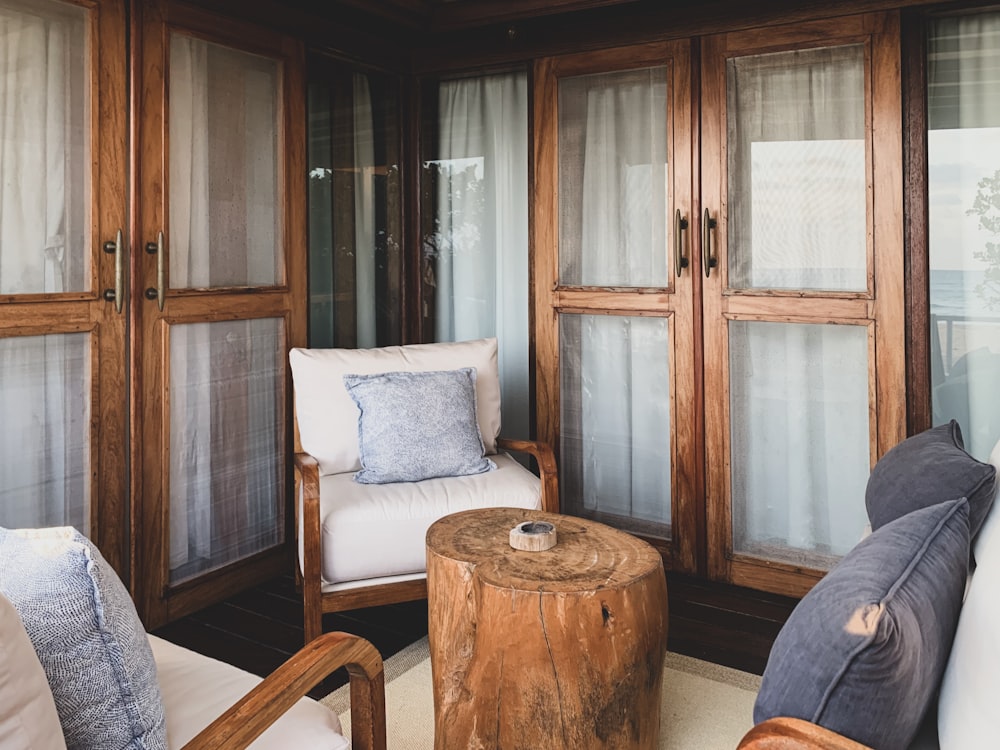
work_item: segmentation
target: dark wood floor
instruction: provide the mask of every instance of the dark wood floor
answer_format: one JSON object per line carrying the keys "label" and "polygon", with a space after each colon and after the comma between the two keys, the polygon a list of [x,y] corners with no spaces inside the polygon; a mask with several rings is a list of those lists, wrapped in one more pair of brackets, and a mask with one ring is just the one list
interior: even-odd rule
{"label": "dark wood floor", "polygon": [[[668,646],[671,651],[759,674],[763,672],[772,641],[794,605],[795,600],[670,574],[668,578],[669,609]],[[289,574],[237,595],[225,601],[154,631],[163,638],[263,676],[271,672],[303,645],[301,600]],[[426,600],[324,615],[324,631],[341,630],[362,636],[373,643],[385,659],[427,634],[427,611]],[[340,670],[311,693],[316,698],[348,682],[346,670]]]}

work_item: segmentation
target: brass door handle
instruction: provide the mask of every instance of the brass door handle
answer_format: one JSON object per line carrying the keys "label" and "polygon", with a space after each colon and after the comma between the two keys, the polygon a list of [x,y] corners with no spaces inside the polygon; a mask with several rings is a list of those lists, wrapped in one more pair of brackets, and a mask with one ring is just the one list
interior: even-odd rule
{"label": "brass door handle", "polygon": [[123,239],[122,229],[117,229],[115,241],[106,241],[103,245],[104,252],[115,255],[114,289],[105,289],[102,296],[107,301],[115,303],[115,309],[117,313],[121,313],[124,299],[124,294],[123,290],[124,282]]}
{"label": "brass door handle", "polygon": [[163,233],[161,230],[158,234],[156,243],[147,243],[146,248],[146,253],[157,255],[157,274],[156,287],[150,287],[145,290],[145,295],[148,300],[156,300],[160,311],[164,308],[165,289],[164,242]]}
{"label": "brass door handle", "polygon": [[683,255],[683,246],[682,235],[689,225],[688,219],[682,218],[680,210],[676,208],[674,220],[674,263],[676,276],[680,277],[683,269],[689,267],[689,259]]}
{"label": "brass door handle", "polygon": [[711,243],[711,231],[717,227],[717,219],[711,218],[709,210],[705,208],[702,227],[702,258],[704,270],[707,279],[710,275],[712,268],[716,268],[718,264],[718,260],[712,252]]}

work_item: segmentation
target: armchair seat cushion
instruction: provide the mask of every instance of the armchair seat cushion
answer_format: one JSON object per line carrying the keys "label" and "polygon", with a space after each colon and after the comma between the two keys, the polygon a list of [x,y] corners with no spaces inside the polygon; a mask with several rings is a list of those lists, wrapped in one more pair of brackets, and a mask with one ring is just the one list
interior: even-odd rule
{"label": "armchair seat cushion", "polygon": [[[166,716],[168,748],[180,748],[259,683],[261,678],[230,665],[202,655],[154,636],[149,636],[157,670]],[[313,750],[349,750],[350,742],[343,736],[338,716],[311,698],[303,698],[250,745],[251,750],[284,750],[288,748],[309,748]]]}
{"label": "armchair seat cushion", "polygon": [[537,477],[508,455],[499,453],[493,457],[498,469],[482,474],[431,479],[419,482],[375,485],[361,485],[353,481],[351,472],[320,477],[320,517],[321,521],[322,577],[325,582],[332,583],[423,572],[426,568],[425,536],[430,524],[446,515],[475,508],[501,506],[540,509],[541,487]]}

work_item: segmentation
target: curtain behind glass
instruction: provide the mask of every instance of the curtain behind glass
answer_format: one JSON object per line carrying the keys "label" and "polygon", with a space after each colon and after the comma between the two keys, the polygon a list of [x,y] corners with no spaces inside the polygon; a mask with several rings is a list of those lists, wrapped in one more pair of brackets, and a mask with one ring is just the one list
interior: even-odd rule
{"label": "curtain behind glass", "polygon": [[[280,320],[237,320],[170,326],[170,576],[173,583],[281,543],[283,536],[283,415],[284,339]],[[176,34],[171,37],[169,134],[170,166],[169,284],[173,288],[207,288],[223,286],[272,285],[279,281],[281,223],[278,197],[277,108],[278,67],[276,62]]]}
{"label": "curtain behind glass", "polygon": [[[33,294],[88,291],[90,287],[89,258],[90,103],[85,82],[88,68],[86,10],[61,3],[0,1],[0,170],[0,294]],[[89,534],[90,500],[90,342],[87,333],[0,338],[0,526],[23,527],[69,524]]]}
{"label": "curtain behind glass", "polygon": [[928,36],[928,146],[932,400],[934,425],[956,418],[962,427],[967,450],[984,461],[1000,436],[1000,402],[995,396],[1000,370],[1000,154],[1000,12],[939,19],[931,23]]}
{"label": "curtain behind glass", "polygon": [[528,437],[530,426],[528,292],[528,194],[527,77],[523,72],[444,82],[439,86],[439,140],[436,159],[424,163],[425,179],[436,187],[433,227],[424,234],[425,285],[432,288],[435,341],[456,341],[497,336],[499,349],[498,360],[501,387],[503,434],[513,437]]}

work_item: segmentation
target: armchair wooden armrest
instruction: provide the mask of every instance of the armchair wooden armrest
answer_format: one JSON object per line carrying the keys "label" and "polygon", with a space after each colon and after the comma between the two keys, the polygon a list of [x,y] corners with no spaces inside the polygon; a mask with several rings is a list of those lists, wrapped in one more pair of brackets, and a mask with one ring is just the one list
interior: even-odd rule
{"label": "armchair wooden armrest", "polygon": [[184,746],[183,750],[241,750],[251,743],[321,680],[340,667],[346,667],[350,676],[352,746],[355,750],[386,750],[384,679],[382,659],[378,651],[366,640],[343,632],[330,632],[311,641],[256,687]]}
{"label": "armchair wooden armrest", "polygon": [[738,750],[872,750],[866,746],[844,737],[837,733],[801,719],[785,717],[777,717],[765,721],[752,728],[744,737],[738,746]]}
{"label": "armchair wooden armrest", "polygon": [[558,472],[553,450],[548,444],[538,441],[497,438],[497,450],[506,450],[527,453],[533,456],[536,460],[539,470],[542,492],[542,510],[548,512],[559,513]]}

